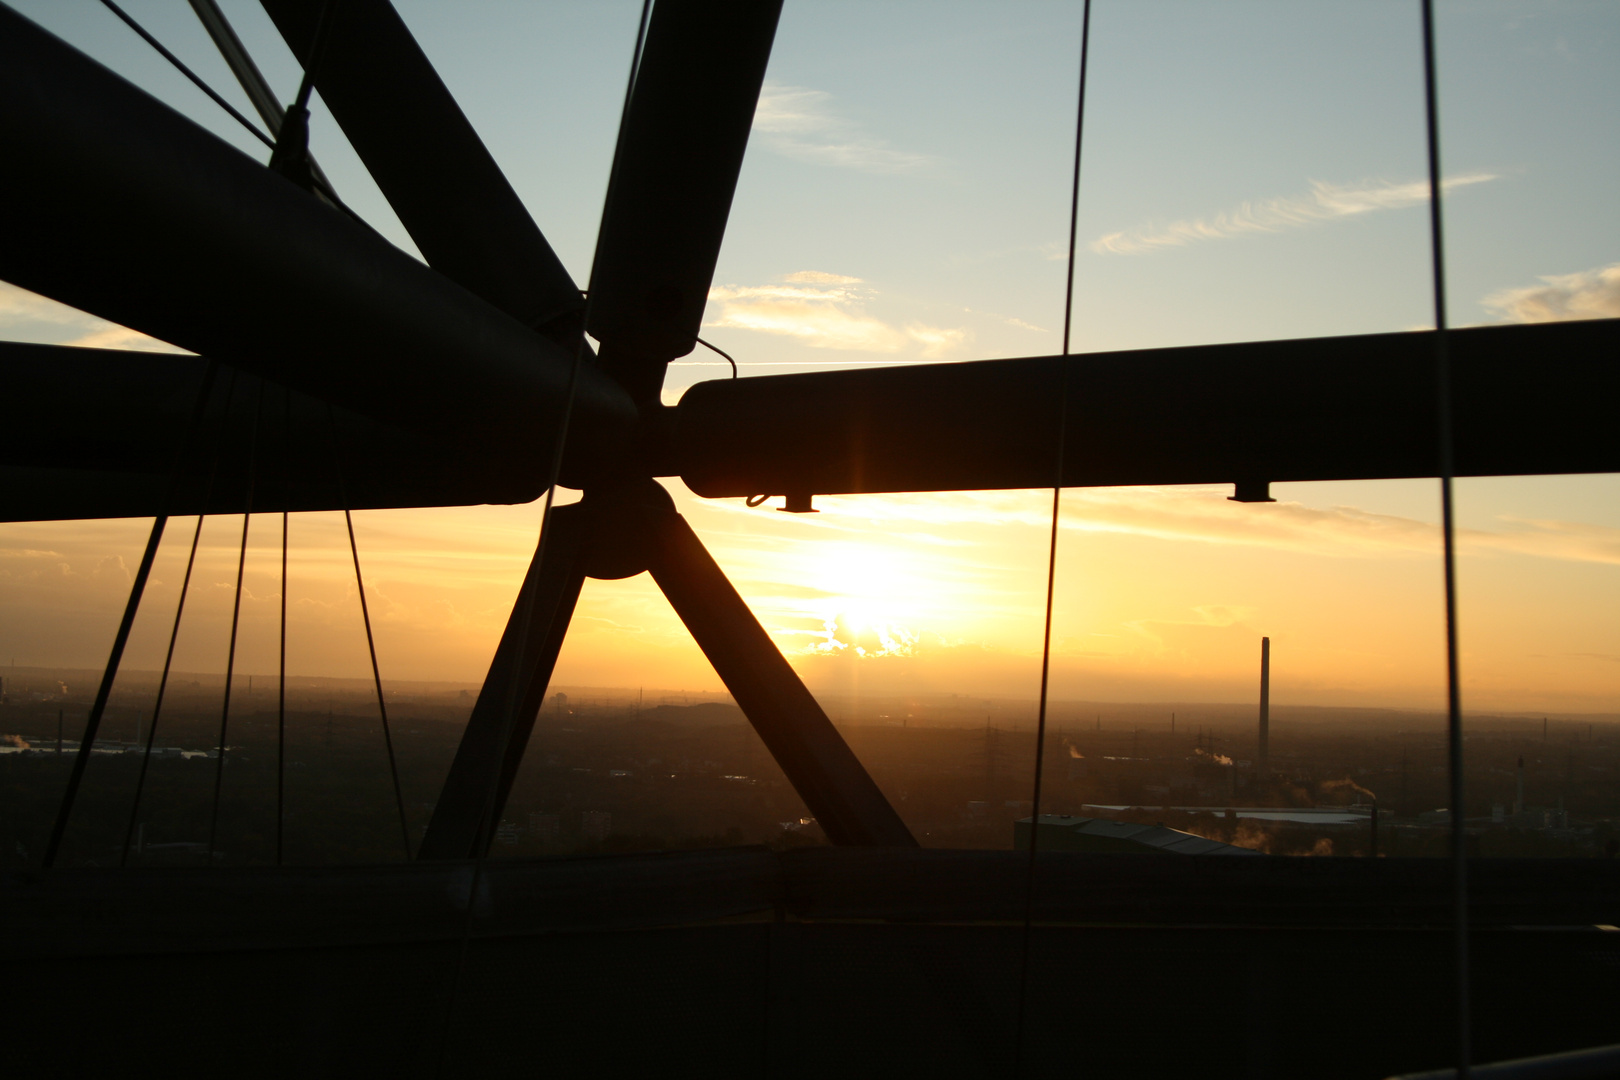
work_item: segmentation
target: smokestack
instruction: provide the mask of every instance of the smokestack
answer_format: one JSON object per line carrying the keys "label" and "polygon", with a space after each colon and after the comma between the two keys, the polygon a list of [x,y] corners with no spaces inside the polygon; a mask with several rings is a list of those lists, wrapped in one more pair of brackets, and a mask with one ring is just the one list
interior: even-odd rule
{"label": "smokestack", "polygon": [[1375,859],[1379,856],[1378,845],[1378,838],[1379,814],[1377,802],[1375,798],[1372,803],[1370,824],[1371,828],[1370,857]]}
{"label": "smokestack", "polygon": [[1257,775],[1264,777],[1269,774],[1269,672],[1270,660],[1269,637],[1263,637],[1262,641],[1257,766]]}
{"label": "smokestack", "polygon": [[1516,797],[1513,814],[1518,815],[1524,811],[1524,759],[1522,755],[1518,760],[1517,770]]}

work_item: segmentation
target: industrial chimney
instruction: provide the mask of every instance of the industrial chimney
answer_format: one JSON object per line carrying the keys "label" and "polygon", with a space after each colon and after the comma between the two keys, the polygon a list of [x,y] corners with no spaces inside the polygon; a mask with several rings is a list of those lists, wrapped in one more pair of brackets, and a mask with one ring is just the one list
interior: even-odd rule
{"label": "industrial chimney", "polygon": [[1523,756],[1518,758],[1516,789],[1516,797],[1513,808],[1513,814],[1516,816],[1524,812],[1525,808],[1524,793],[1524,770],[1525,764]]}
{"label": "industrial chimney", "polygon": [[1257,768],[1257,776],[1262,778],[1269,775],[1269,637],[1262,637]]}

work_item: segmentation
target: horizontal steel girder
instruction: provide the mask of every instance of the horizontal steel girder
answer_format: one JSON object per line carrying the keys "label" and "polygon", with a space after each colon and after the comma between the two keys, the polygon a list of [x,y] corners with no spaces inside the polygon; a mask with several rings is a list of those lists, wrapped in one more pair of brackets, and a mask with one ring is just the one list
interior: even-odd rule
{"label": "horizontal steel girder", "polygon": [[[459,447],[430,441],[251,376],[222,367],[189,450],[185,444],[207,361],[199,357],[0,342],[0,381],[10,400],[29,404],[15,409],[0,432],[0,521],[54,520],[243,512],[251,475],[256,512],[305,511],[528,502],[543,481],[535,471],[510,468],[506,461],[465,456]],[[182,453],[183,457],[171,494],[171,476]]]}
{"label": "horizontal steel girder", "polygon": [[[1405,333],[785,375],[700,383],[689,390],[673,412],[655,469],[661,475],[679,474],[694,492],[704,497],[1031,488],[1053,485],[1066,374],[1067,404],[1061,483],[1066,486],[1155,485],[1424,477],[1438,475],[1434,334]],[[1456,475],[1515,475],[1620,471],[1620,428],[1613,423],[1613,403],[1620,398],[1620,319],[1451,331]]]}
{"label": "horizontal steel girder", "polygon": [[[0,277],[49,297],[401,428],[488,455],[506,455],[544,476],[566,398],[572,355],[396,248],[365,226],[321,202],[15,13],[0,6],[0,143],[17,167],[0,170],[0,200],[13,208],[0,249]],[[627,395],[592,365],[580,371],[564,475],[577,485],[623,450],[636,413]]]}

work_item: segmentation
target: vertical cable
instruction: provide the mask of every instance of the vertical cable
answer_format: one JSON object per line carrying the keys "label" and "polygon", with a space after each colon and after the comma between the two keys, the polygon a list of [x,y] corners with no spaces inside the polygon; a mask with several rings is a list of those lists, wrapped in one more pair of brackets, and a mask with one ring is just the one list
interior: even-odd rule
{"label": "vertical cable", "polygon": [[[286,631],[288,535],[289,515],[285,507],[282,516],[281,545],[281,571],[279,629],[279,655],[277,729],[276,824],[276,865],[282,865],[284,856],[284,824],[286,701]],[[283,456],[284,506],[290,506],[292,492],[290,454],[291,444],[291,389],[285,391]]]}
{"label": "vertical cable", "polygon": [[168,646],[155,701],[152,720],[148,730],[134,796],[131,805],[119,866],[126,865],[135,831],[156,730],[160,719],[178,634],[186,601],[205,515],[199,513],[180,591]]}
{"label": "vertical cable", "polygon": [[1424,61],[1426,130],[1430,196],[1431,258],[1435,323],[1435,381],[1437,396],[1437,426],[1442,515],[1448,722],[1447,731],[1453,873],[1455,940],[1455,1005],[1457,1012],[1457,1074],[1460,1080],[1467,1080],[1471,1064],[1470,991],[1464,773],[1458,644],[1453,487],[1453,453],[1452,410],[1442,212],[1442,181],[1438,127],[1438,91],[1432,0],[1421,0]]}
{"label": "vertical cable", "polygon": [[369,612],[350,510],[345,506],[344,514],[356,576],[357,588],[366,635],[370,662],[373,674],[382,728],[401,832],[405,860],[410,862],[412,854],[406,814],[403,804],[402,791],[386,708]]}
{"label": "vertical cable", "polygon": [[261,379],[250,436],[246,500],[233,605],[233,612],[229,639],[214,789],[211,807],[206,857],[211,865],[214,854],[222,788],[223,772],[227,751],[227,733],[246,554],[254,493],[258,429],[262,413],[264,384]]}
{"label": "vertical cable", "polygon": [[379,713],[401,832],[405,861],[410,861],[412,857],[407,820],[383,691],[361,568],[346,488],[344,461],[337,432],[334,409],[327,403],[328,433],[339,491],[339,500],[343,510],[355,573],[358,593],[379,709]]}
{"label": "vertical cable", "polygon": [[[1055,575],[1066,437],[1069,373],[1069,362],[1062,361],[1062,377],[1059,395],[1059,420],[1055,456],[1038,709],[1035,744],[1031,823],[1026,876],[1013,1078],[1021,1077],[1027,1013],[1029,968],[1049,688],[1051,632],[1054,606]],[[1078,99],[1075,132],[1063,329],[1063,357],[1070,355],[1076,258],[1078,205],[1080,191],[1091,0],[1083,0]]]}
{"label": "vertical cable", "polygon": [[[520,658],[526,655],[535,599],[540,589],[545,548],[551,529],[555,491],[559,480],[586,343],[583,327],[588,326],[594,288],[586,289],[580,337],[576,345],[548,475],[534,563],[536,567],[533,590],[519,594],[520,616],[515,655]],[[494,763],[488,792],[475,835],[475,859],[468,892],[456,966],[447,996],[434,1075],[442,1075],[447,1061],[450,1031],[466,970],[477,900],[487,859],[502,761],[498,755]],[[643,0],[621,114],[616,150],[604,199],[602,220],[607,221],[614,200],[622,142],[638,74],[653,0]],[[516,677],[509,684],[503,708],[502,736],[496,745],[505,748],[521,700]],[[601,241],[599,233],[592,269],[593,276]]]}
{"label": "vertical cable", "polygon": [[185,457],[203,417],[217,372],[218,363],[210,361],[204,375],[186,432],[171,464],[168,484],[159,513],[155,518],[98,690],[91,709],[42,861],[43,868],[52,868],[59,851],[93,745],[166,524],[168,509],[174,502]]}
{"label": "vertical cable", "polygon": [[[173,658],[203,525],[217,475],[221,445],[229,418],[229,406],[233,396],[236,376],[234,370],[227,390],[219,435],[215,443],[215,452],[210,466],[179,596],[170,638],[155,700],[152,720],[148,730],[120,858],[120,866],[126,865],[136,828],[157,727],[160,719]],[[211,361],[204,381],[211,385],[218,368],[218,361]]]}

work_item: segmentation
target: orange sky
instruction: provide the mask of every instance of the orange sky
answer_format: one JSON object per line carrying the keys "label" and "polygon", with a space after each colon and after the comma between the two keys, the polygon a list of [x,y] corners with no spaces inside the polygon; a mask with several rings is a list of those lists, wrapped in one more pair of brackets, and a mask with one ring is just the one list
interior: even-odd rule
{"label": "orange sky", "polygon": [[[744,376],[818,367],[1051,354],[1061,350],[1078,28],[1076,6],[944,5],[924,35],[904,9],[873,5],[788,5],[729,222],[703,332],[738,358]],[[1074,294],[1076,351],[1389,331],[1431,324],[1418,24],[1400,5],[1208,5],[1100,7],[1090,88]],[[1440,706],[1443,683],[1436,483],[1278,485],[1276,505],[1235,505],[1224,488],[1067,492],[1054,619],[1054,694],[1101,700],[1253,700],[1259,637],[1272,637],[1278,702]],[[812,687],[850,692],[929,691],[1035,697],[1050,503],[1046,491],[820,499],[810,517],[698,500],[677,489],[677,503]],[[1558,4],[1520,20],[1474,4],[1445,14],[1442,100],[1451,317],[1455,324],[1620,316],[1615,144],[1613,131],[1615,12]],[[1464,707],[1620,712],[1620,477],[1459,481]],[[576,280],[587,281],[636,8],[410,4],[405,16]],[[537,506],[367,512],[355,516],[385,678],[481,679],[535,540]],[[0,524],[0,661],[97,667],[103,662],[146,522]],[[649,580],[588,583],[557,674],[569,685],[717,689],[718,682]],[[340,516],[295,518],[289,606],[293,671],[362,677],[368,667]],[[116,21],[94,6],[29,3],[32,17],[253,154],[262,149]],[[240,519],[210,521],[178,664],[222,671]],[[0,283],[0,337],[146,349],[161,344]],[[240,670],[274,671],[277,521],[255,522],[244,596]],[[318,100],[311,145],[347,202],[408,252],[412,245]],[[128,658],[136,668],[160,665],[191,523],[173,522]],[[152,8],[156,31],[228,94],[233,82],[183,5]],[[277,86],[297,86],[297,64],[250,4],[239,29]],[[673,365],[666,397],[723,372],[719,358],[695,354]],[[548,64],[532,63],[532,41],[552,41]]]}
{"label": "orange sky", "polygon": [[[1253,697],[1259,636],[1273,638],[1275,700],[1287,703],[1439,706],[1442,690],[1439,558],[1432,482],[1279,485],[1276,505],[1232,504],[1224,488],[1114,489],[1065,492],[1054,622],[1053,694],[1061,699],[1243,701]],[[1031,699],[1036,693],[1050,493],[1038,491],[820,498],[816,516],[698,500],[681,490],[677,501],[759,617],[813,688],[841,693],[948,692]],[[1616,477],[1460,481],[1462,634],[1465,704],[1476,709],[1620,712],[1620,528],[1602,516],[1618,503]],[[355,515],[384,678],[478,680],[498,637],[534,539],[539,506],[365,512]],[[127,521],[0,525],[0,656],[26,664],[100,664],[147,526]],[[721,685],[646,575],[624,581],[588,581],[556,674],[558,684],[708,690]],[[364,640],[340,515],[293,518],[288,620],[292,671],[314,675],[365,675]],[[176,661],[182,669],[223,671],[240,517],[209,520]],[[245,582],[238,670],[266,674],[275,670],[279,517],[255,518]],[[130,667],[159,667],[194,519],[173,522],[130,648]],[[1537,497],[1578,505],[1584,492],[1594,521],[1574,522],[1535,517]]]}

